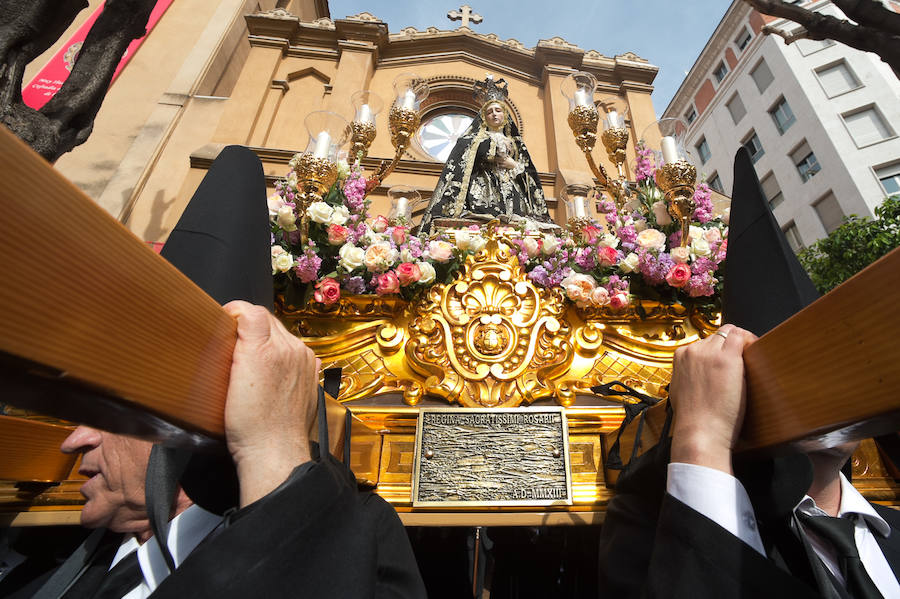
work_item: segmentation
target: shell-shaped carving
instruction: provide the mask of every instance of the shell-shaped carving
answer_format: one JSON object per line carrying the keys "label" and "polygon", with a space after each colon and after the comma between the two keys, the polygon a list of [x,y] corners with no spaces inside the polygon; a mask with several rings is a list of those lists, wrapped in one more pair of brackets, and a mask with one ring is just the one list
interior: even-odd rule
{"label": "shell-shaped carving", "polygon": [[418,316],[410,323],[406,355],[414,370],[427,375],[423,391],[466,406],[512,407],[554,394],[552,378],[565,372],[575,353],[569,339],[570,326],[565,319],[565,305],[561,292],[537,287],[528,280],[515,255],[492,233],[484,250],[468,258],[456,280],[448,284],[434,287],[410,311]]}

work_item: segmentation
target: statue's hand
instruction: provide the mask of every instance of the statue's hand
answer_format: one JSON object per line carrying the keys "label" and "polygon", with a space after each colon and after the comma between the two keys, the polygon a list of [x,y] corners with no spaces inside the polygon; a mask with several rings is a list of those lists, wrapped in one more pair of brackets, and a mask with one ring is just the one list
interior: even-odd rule
{"label": "statue's hand", "polygon": [[507,155],[503,160],[499,162],[499,166],[505,169],[509,170],[513,169],[517,167],[517,162]]}

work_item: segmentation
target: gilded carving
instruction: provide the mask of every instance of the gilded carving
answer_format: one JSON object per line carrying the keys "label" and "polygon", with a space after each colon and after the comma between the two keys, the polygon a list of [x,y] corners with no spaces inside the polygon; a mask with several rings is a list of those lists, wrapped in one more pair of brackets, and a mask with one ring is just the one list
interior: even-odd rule
{"label": "gilded carving", "polygon": [[574,351],[569,339],[571,327],[565,317],[565,305],[561,292],[537,287],[530,282],[507,247],[493,237],[481,253],[469,257],[456,281],[446,285],[435,286],[410,309],[415,316],[409,326],[410,335],[405,350],[410,367],[426,377],[425,392],[468,407],[513,407],[555,394],[552,380],[563,373],[571,361]]}

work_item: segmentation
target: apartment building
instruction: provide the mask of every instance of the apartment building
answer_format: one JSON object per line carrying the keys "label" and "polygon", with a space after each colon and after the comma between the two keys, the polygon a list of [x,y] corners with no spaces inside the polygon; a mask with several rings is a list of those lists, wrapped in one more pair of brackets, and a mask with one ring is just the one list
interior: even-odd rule
{"label": "apartment building", "polygon": [[[727,195],[731,194],[734,154],[742,144],[749,150],[771,208],[796,251],[833,231],[848,214],[870,215],[885,196],[900,192],[900,81],[880,57],[831,41],[800,40],[788,45],[780,37],[761,33],[764,24],[789,32],[798,29],[798,24],[758,13],[741,0],[734,0],[662,116],[683,118],[689,125],[684,146],[693,150],[699,171],[710,186]],[[827,0],[801,2],[805,8],[845,18],[838,8]],[[884,3],[900,12],[900,2]]]}

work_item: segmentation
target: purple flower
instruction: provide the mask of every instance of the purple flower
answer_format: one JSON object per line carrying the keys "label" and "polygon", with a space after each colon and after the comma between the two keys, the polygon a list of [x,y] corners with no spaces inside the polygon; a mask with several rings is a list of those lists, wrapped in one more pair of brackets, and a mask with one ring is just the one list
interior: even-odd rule
{"label": "purple flower", "polygon": [[346,180],[343,189],[346,207],[353,213],[361,213],[365,206],[366,180],[360,172],[354,170]]}
{"label": "purple flower", "polygon": [[653,180],[655,175],[656,170],[653,151],[646,147],[643,142],[639,142],[637,146],[637,157],[635,165],[635,179],[638,184],[647,179]]}
{"label": "purple flower", "polygon": [[668,253],[660,253],[656,259],[651,252],[641,251],[639,254],[639,268],[645,280],[652,285],[659,285],[664,283],[666,275],[674,264],[674,262]]}
{"label": "purple flower", "polygon": [[363,294],[366,290],[366,282],[364,278],[360,276],[355,276],[347,278],[343,283],[343,286],[346,291],[351,294]]}
{"label": "purple flower", "polygon": [[539,265],[534,268],[527,276],[536,284],[545,287],[549,287],[550,285],[548,272],[544,267]]}
{"label": "purple flower", "polygon": [[685,287],[690,297],[710,296],[714,294],[715,290],[715,285],[717,281],[709,272],[701,274],[693,274],[689,280]]}
{"label": "purple flower", "polygon": [[322,260],[315,252],[314,246],[311,244],[304,254],[298,258],[295,270],[296,275],[301,282],[306,283],[316,280],[318,277],[318,271],[321,266]]}
{"label": "purple flower", "polygon": [[597,266],[596,253],[593,247],[589,246],[590,247],[585,247],[578,250],[575,257],[575,262],[579,267],[585,271],[593,270]]}
{"label": "purple flower", "polygon": [[709,186],[705,183],[700,183],[696,188],[693,196],[693,200],[695,204],[695,208],[693,212],[692,218],[701,223],[705,223],[712,219],[713,204],[711,198],[711,194]]}
{"label": "purple flower", "polygon": [[691,272],[696,275],[710,273],[715,270],[716,266],[713,261],[706,257],[698,257],[691,263]]}

